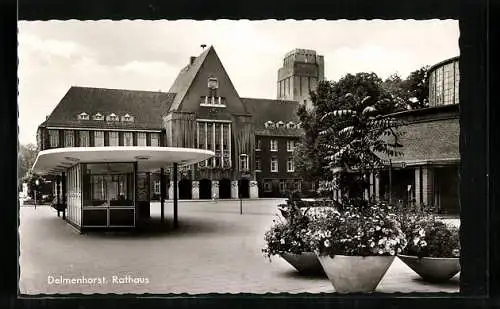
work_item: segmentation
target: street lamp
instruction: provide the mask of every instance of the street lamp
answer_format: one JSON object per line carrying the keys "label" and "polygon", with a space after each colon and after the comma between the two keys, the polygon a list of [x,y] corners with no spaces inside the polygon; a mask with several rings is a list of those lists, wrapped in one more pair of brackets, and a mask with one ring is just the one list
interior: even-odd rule
{"label": "street lamp", "polygon": [[40,183],[38,179],[35,181],[35,210],[37,206],[37,187],[38,187]]}

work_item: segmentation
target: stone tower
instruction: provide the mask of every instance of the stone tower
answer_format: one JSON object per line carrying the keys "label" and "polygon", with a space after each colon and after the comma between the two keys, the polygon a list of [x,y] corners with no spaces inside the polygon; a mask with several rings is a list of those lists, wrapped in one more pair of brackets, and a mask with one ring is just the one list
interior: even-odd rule
{"label": "stone tower", "polygon": [[292,100],[297,101],[301,104],[310,104],[309,90],[313,90],[314,91],[320,81],[324,80],[324,56],[320,55],[317,55],[316,51],[304,49],[296,49],[284,55],[283,66],[278,70],[277,93],[277,98],[280,100]]}

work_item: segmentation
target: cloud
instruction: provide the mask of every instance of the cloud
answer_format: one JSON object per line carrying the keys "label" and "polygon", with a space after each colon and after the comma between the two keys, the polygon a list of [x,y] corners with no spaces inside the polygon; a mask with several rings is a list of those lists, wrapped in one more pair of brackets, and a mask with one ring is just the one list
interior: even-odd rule
{"label": "cloud", "polygon": [[202,53],[201,44],[213,45],[241,97],[276,98],[277,69],[282,65],[283,56],[292,49],[299,48],[312,49],[325,56],[325,72],[327,79],[337,79],[349,72],[373,71],[383,78],[397,71],[403,77],[424,65],[431,65],[458,54],[458,22],[433,20],[427,21],[296,21],[192,21],[188,20],[169,21],[77,21],[19,22],[19,121],[21,142],[34,142],[36,128],[53,109],[72,85],[139,90],[168,91],[180,69],[188,63],[190,57]]}

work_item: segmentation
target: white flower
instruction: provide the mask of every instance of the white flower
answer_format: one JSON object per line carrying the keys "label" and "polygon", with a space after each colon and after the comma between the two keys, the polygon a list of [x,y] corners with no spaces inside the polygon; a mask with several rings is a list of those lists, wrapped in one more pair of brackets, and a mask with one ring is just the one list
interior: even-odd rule
{"label": "white flower", "polygon": [[280,242],[281,244],[285,244],[285,240],[283,239],[281,239]]}
{"label": "white flower", "polygon": [[375,229],[377,230],[375,231],[379,231],[381,228],[381,227],[377,225]]}
{"label": "white flower", "polygon": [[378,252],[379,255],[382,255],[383,254],[383,250],[380,249]]}
{"label": "white flower", "polygon": [[395,252],[392,248],[390,251],[390,255],[395,255]]}
{"label": "white flower", "polygon": [[375,246],[375,242],[372,241],[370,244],[370,247],[374,247]]}
{"label": "white flower", "polygon": [[425,240],[424,240],[420,242],[420,245],[423,247],[427,246],[427,244]]}
{"label": "white flower", "polygon": [[328,239],[324,241],[324,246],[328,248],[329,246],[330,248],[330,244],[331,245],[329,240]]}
{"label": "white flower", "polygon": [[401,248],[397,248],[397,252],[400,253],[402,251]]}
{"label": "white flower", "polygon": [[425,235],[425,231],[422,229],[419,230],[419,235],[422,237],[426,236]]}
{"label": "white flower", "polygon": [[414,238],[413,241],[414,245],[417,245],[419,243],[420,239],[421,238],[416,237],[418,238]]}

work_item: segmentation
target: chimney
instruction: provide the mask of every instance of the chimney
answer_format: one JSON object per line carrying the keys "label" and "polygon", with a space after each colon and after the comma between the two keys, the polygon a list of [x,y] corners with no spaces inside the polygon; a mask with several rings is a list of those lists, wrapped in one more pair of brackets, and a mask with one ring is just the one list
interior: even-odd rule
{"label": "chimney", "polygon": [[195,56],[191,56],[190,59],[189,65],[190,64],[191,66],[194,62],[196,58]]}

